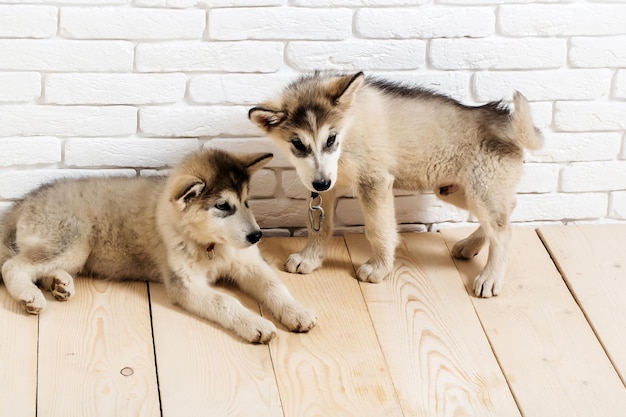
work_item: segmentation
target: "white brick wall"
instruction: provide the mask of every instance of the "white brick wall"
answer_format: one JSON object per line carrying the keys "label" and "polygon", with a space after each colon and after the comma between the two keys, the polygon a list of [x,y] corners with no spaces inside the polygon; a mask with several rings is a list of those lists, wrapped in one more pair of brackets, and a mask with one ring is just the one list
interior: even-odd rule
{"label": "white brick wall", "polygon": [[[275,159],[252,180],[251,203],[260,224],[276,235],[300,234],[306,218],[307,193],[286,157],[247,120],[248,108],[275,94],[301,72],[319,69],[362,70],[399,81],[422,84],[473,105],[509,97],[518,89],[530,99],[535,123],[545,132],[545,148],[527,155],[525,172],[518,189],[518,204],[512,221],[534,225],[544,222],[626,222],[626,5],[620,0],[550,0],[543,3],[521,0],[0,0],[0,210],[41,183],[63,176],[120,174],[125,175],[154,175],[164,172],[190,150],[206,147],[241,152],[274,152]],[[473,220],[467,213],[437,200],[433,194],[421,195],[398,190],[396,194],[396,220],[420,231],[424,223],[432,229]],[[337,225],[340,230],[361,230],[362,216],[358,202],[345,192],[337,203]]]}

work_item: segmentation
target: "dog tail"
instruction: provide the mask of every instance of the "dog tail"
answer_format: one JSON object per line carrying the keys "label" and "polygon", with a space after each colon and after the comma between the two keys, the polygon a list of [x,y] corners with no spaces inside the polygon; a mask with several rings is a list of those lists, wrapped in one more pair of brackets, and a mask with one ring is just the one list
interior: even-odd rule
{"label": "dog tail", "polygon": [[514,95],[513,100],[515,111],[512,116],[512,120],[514,129],[515,136],[519,140],[521,145],[530,150],[536,150],[541,148],[543,144],[543,135],[533,124],[528,100],[517,90]]}

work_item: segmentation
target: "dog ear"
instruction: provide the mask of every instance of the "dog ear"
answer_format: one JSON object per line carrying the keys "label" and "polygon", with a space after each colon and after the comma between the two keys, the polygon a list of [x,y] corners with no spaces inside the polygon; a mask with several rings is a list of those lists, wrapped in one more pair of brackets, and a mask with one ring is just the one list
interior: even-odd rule
{"label": "dog ear", "polygon": [[274,110],[261,107],[253,107],[248,114],[249,119],[262,129],[267,132],[268,132],[279,125],[284,121],[286,117],[286,112]]}
{"label": "dog ear", "polygon": [[191,201],[198,197],[206,185],[201,179],[191,175],[184,175],[175,182],[172,187],[172,200],[180,211],[182,211],[186,209]]}
{"label": "dog ear", "polygon": [[335,79],[330,87],[333,100],[336,106],[346,108],[350,106],[354,100],[355,94],[364,81],[365,77],[363,71],[356,74],[339,77]]}
{"label": "dog ear", "polygon": [[260,169],[268,163],[273,157],[273,153],[256,153],[252,154],[241,154],[237,156],[243,164],[247,170],[248,174],[251,176]]}

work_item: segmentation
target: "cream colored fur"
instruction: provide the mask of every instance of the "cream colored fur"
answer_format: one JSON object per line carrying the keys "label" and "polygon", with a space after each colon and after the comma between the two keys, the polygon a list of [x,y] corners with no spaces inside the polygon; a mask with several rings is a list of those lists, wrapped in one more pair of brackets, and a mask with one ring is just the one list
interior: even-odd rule
{"label": "cream colored fur", "polygon": [[309,190],[321,192],[327,220],[318,234],[309,229],[308,243],[303,250],[290,256],[285,267],[290,272],[308,273],[321,265],[325,247],[331,235],[337,188],[349,187],[358,196],[363,209],[367,238],[373,250],[370,259],[357,270],[357,279],[369,282],[380,282],[392,269],[398,239],[394,211],[393,188],[434,192],[442,199],[472,212],[480,222],[480,227],[466,239],[457,243],[453,249],[455,257],[468,258],[474,257],[486,242],[490,244],[487,264],[475,281],[474,289],[476,296],[489,297],[501,292],[509,252],[510,232],[509,218],[515,204],[515,189],[522,173],[523,148],[536,149],[542,144],[541,135],[532,123],[527,100],[517,92],[514,97],[515,112],[512,114],[498,102],[479,107],[469,107],[430,91],[365,77],[362,73],[347,75],[316,73],[293,82],[277,97],[250,110],[249,117],[271,137],[291,159],[303,183]]}
{"label": "cream colored fur", "polygon": [[272,322],[246,309],[237,299],[213,287],[219,278],[229,279],[258,300],[290,331],[305,332],[316,324],[315,314],[295,300],[261,256],[257,245],[261,232],[247,204],[247,190],[250,176],[270,160],[272,154],[232,155],[218,151],[202,151],[188,156],[168,178],[161,177],[64,180],[42,187],[14,205],[0,222],[0,262],[3,280],[11,296],[23,303],[29,313],[39,314],[46,306],[46,298],[36,284],[52,293],[57,300],[67,300],[75,294],[73,278],[77,273],[110,279],[134,279],[164,282],[170,299],[187,310],[231,330],[247,342],[266,343],[277,333]]}

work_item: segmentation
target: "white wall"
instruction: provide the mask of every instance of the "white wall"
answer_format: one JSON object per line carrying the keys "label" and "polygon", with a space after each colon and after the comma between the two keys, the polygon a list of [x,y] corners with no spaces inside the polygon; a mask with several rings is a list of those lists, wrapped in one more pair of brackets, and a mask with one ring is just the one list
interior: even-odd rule
{"label": "white wall", "polygon": [[[520,0],[132,0],[0,0],[0,208],[38,184],[60,175],[150,174],[175,162],[185,153],[203,146],[216,146],[235,151],[276,150],[246,118],[248,108],[278,91],[295,73],[317,69],[361,70],[432,87],[470,104],[510,97],[513,89],[520,89],[531,101],[536,123],[546,135],[546,148],[529,156],[513,221],[528,223],[584,221],[601,222],[626,221],[626,5],[619,0],[602,2],[553,0],[541,3]],[[260,224],[280,234],[304,225],[306,193],[284,157],[278,154],[270,167],[254,178],[252,203]],[[435,229],[444,223],[468,221],[468,214],[439,202],[433,196],[397,193],[398,222],[423,223]],[[338,203],[338,225],[349,226],[362,223],[357,202],[347,197]]]}

